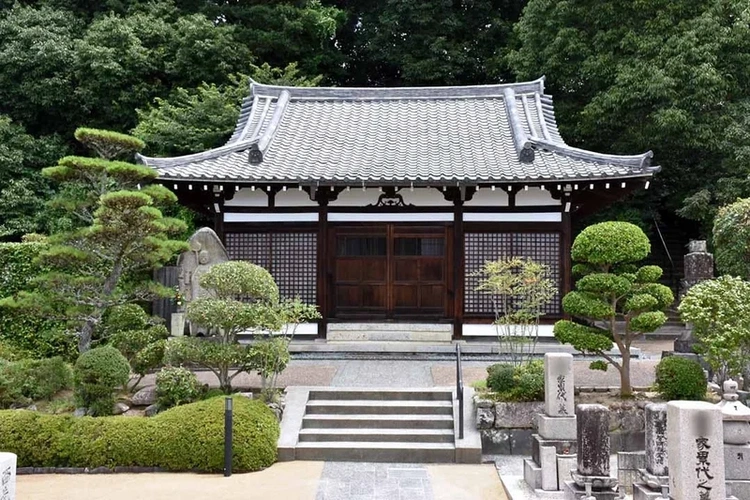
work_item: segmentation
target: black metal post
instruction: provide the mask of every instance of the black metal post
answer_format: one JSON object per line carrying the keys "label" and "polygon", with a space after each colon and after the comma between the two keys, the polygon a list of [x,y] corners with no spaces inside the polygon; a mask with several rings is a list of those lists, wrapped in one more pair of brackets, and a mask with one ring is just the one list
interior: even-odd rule
{"label": "black metal post", "polygon": [[225,397],[225,418],[224,441],[224,476],[228,477],[232,475],[232,446],[233,424],[233,401],[231,397]]}

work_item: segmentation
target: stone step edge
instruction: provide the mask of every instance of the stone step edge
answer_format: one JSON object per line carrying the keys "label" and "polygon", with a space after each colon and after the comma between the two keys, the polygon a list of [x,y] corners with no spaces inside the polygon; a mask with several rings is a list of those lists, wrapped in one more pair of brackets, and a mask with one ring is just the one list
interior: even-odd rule
{"label": "stone step edge", "polygon": [[428,420],[453,421],[453,415],[447,414],[328,414],[323,413],[319,414],[305,414],[302,419],[335,420],[399,420],[403,421],[420,420]]}
{"label": "stone step edge", "polygon": [[431,407],[438,408],[449,408],[453,406],[453,401],[433,400],[375,400],[335,399],[331,400],[321,399],[310,399],[307,403],[308,407],[332,406],[339,407],[396,407],[400,408],[411,407],[427,408]]}
{"label": "stone step edge", "polygon": [[365,450],[372,449],[401,450],[419,450],[423,449],[436,450],[455,450],[455,444],[451,443],[408,442],[372,441],[307,441],[297,443],[296,448],[319,449],[328,449],[335,448]]}
{"label": "stone step edge", "polygon": [[454,431],[451,429],[420,429],[398,428],[386,428],[382,429],[370,428],[302,428],[299,434],[326,434],[379,435],[395,435],[407,434],[420,435],[433,435],[454,436]]}

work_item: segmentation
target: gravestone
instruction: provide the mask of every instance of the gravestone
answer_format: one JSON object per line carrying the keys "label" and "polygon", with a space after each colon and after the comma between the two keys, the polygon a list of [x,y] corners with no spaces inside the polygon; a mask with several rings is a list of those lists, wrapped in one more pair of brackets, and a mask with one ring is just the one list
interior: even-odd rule
{"label": "gravestone", "polygon": [[726,380],[723,385],[723,400],[716,405],[722,410],[725,469],[725,474],[727,493],[742,499],[750,499],[750,443],[750,409],[738,400],[737,389],[739,384],[732,380]]}
{"label": "gravestone", "polygon": [[570,470],[575,468],[576,438],[576,420],[574,402],[573,356],[568,353],[547,353],[544,358],[545,376],[545,397],[544,412],[536,415],[537,433],[532,436],[532,459],[524,459],[524,479],[532,488],[553,491],[560,490],[564,480],[569,478]]}
{"label": "gravestone", "polygon": [[707,402],[689,401],[675,401],[667,403],[667,447],[669,478],[669,499],[674,500],[723,500],[727,499],[725,483],[725,462],[723,442],[722,412],[720,408]]}
{"label": "gravestone", "polygon": [[0,452],[0,500],[16,500],[16,479],[17,457],[14,453]]}
{"label": "gravestone", "polygon": [[609,427],[610,413],[607,407],[597,404],[581,404],[576,407],[578,452],[577,457],[577,469],[571,473],[572,481],[566,481],[564,490],[566,500],[578,500],[582,498],[601,500],[610,500],[620,497],[616,489],[617,479],[610,476],[610,446]]}
{"label": "gravestone", "polygon": [[[703,281],[712,279],[714,275],[714,259],[713,254],[707,252],[707,244],[705,240],[694,240],[689,242],[688,247],[688,252],[684,258],[684,278],[681,282],[679,296],[681,300],[691,287]],[[693,347],[695,343],[692,335],[692,331],[689,326],[682,336],[674,341],[674,351],[682,353],[693,353]]]}
{"label": "gravestone", "polygon": [[640,469],[640,481],[633,485],[633,500],[659,499],[667,497],[668,485],[669,478],[667,440],[667,404],[649,403],[645,408],[645,469]]}

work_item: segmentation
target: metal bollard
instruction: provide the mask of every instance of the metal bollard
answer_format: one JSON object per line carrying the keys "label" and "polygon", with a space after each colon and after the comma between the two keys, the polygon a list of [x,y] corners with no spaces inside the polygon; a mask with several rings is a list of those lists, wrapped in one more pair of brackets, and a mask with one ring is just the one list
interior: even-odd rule
{"label": "metal bollard", "polygon": [[233,422],[233,401],[231,397],[225,397],[225,416],[224,439],[224,476],[228,477],[232,475],[232,442],[233,428],[232,430]]}

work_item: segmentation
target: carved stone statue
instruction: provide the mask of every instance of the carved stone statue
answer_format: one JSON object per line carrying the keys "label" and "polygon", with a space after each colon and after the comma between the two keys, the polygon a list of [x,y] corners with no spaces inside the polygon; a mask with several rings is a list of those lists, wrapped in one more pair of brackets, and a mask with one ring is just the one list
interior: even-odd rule
{"label": "carved stone statue", "polygon": [[[212,229],[204,227],[196,231],[188,240],[189,250],[181,254],[176,264],[180,269],[178,279],[178,286],[181,294],[187,302],[210,295],[210,293],[200,286],[200,279],[213,265],[229,261],[228,255],[224,246],[218,236]],[[196,325],[190,324],[190,334],[195,335],[200,333]]]}

